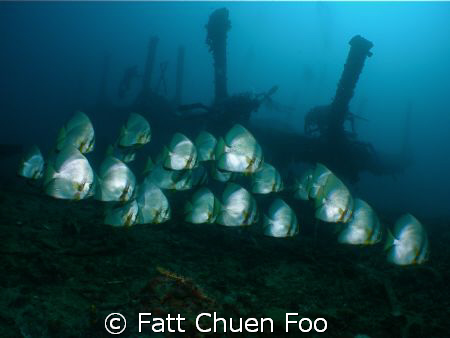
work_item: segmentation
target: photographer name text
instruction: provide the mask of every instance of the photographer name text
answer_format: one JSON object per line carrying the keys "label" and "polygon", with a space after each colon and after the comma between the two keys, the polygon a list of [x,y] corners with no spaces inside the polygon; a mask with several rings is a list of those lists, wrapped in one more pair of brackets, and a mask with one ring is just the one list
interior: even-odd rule
{"label": "photographer name text", "polygon": [[[244,332],[255,333],[261,332],[274,333],[274,321],[270,318],[239,318],[235,319],[218,317],[216,312],[212,313],[200,313],[195,319],[195,326],[198,331],[202,333],[230,332],[235,333],[240,333]],[[153,317],[151,313],[139,313],[138,324],[138,333],[150,332],[159,333],[183,333],[187,331],[181,327],[186,320],[180,314],[174,315],[169,314],[165,317]],[[320,333],[327,331],[327,321],[323,318],[318,318],[312,319],[299,316],[299,313],[286,313],[285,318],[285,331],[290,332],[297,330],[304,333],[311,332],[316,332]],[[111,334],[121,334],[126,328],[126,318],[119,313],[112,313],[105,318],[105,328]]]}

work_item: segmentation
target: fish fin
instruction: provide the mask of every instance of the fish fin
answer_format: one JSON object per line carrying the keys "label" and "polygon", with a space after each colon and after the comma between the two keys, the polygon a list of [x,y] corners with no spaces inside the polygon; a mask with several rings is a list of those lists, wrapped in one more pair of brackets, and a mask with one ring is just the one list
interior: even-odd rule
{"label": "fish fin", "polygon": [[52,163],[48,163],[46,168],[43,181],[43,185],[45,186],[49,184],[54,178],[57,172],[56,171],[54,168]]}
{"label": "fish fin", "polygon": [[225,142],[229,147],[233,142],[234,140],[239,139],[246,139],[247,142],[255,142],[255,140],[253,136],[246,128],[239,124],[235,124],[228,132],[225,137]]}
{"label": "fish fin", "polygon": [[76,128],[81,125],[82,126],[88,125],[92,123],[91,122],[88,116],[84,113],[80,111],[76,111],[68,121],[65,126],[67,132],[72,130],[72,129]]}
{"label": "fish fin", "polygon": [[214,156],[216,160],[219,160],[220,158],[225,152],[226,147],[224,139],[221,136],[217,142],[214,152]]}
{"label": "fish fin", "polygon": [[84,156],[76,147],[72,146],[65,146],[54,160],[54,164],[55,168],[60,168],[65,162],[70,161],[77,159],[81,159],[85,160],[86,159]]}
{"label": "fish fin", "polygon": [[37,145],[33,145],[29,150],[28,155],[29,157],[34,156],[42,156],[42,154],[38,146]]}
{"label": "fish fin", "polygon": [[169,156],[170,156],[170,152],[167,146],[164,146],[162,151],[159,155],[156,161],[157,162],[164,163]]}
{"label": "fish fin", "polygon": [[391,229],[386,229],[387,237],[386,242],[384,248],[385,251],[389,250],[394,244],[395,238],[390,230]]}
{"label": "fish fin", "polygon": [[61,127],[58,133],[56,144],[56,147],[58,151],[61,150],[64,145],[65,139],[67,135],[66,129],[63,125],[63,127]]}
{"label": "fish fin", "polygon": [[93,188],[92,195],[94,199],[102,201],[102,185],[103,183],[99,176],[96,173],[95,175],[95,180],[94,178],[95,184]]}
{"label": "fish fin", "polygon": [[143,171],[144,176],[145,175],[152,171],[155,165],[150,156],[149,156],[146,163],[145,167]]}
{"label": "fish fin", "polygon": [[221,211],[222,207],[221,203],[218,198],[214,196],[214,209],[213,214],[214,212],[214,217],[217,218],[217,217]]}

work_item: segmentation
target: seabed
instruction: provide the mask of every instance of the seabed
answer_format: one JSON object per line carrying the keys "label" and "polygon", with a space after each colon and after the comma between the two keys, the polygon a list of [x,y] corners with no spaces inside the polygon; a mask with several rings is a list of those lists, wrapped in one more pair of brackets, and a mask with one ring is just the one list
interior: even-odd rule
{"label": "seabed", "polygon": [[[325,318],[328,324],[326,333],[308,333],[309,337],[353,337],[364,334],[370,337],[448,337],[450,312],[449,295],[450,268],[450,221],[423,219],[427,226],[432,249],[430,261],[423,266],[399,267],[386,262],[382,243],[371,247],[352,247],[338,244],[329,224],[319,223],[315,233],[313,217],[306,208],[297,210],[301,227],[300,235],[292,239],[278,239],[265,237],[257,231],[257,226],[242,230],[215,225],[192,225],[176,219],[161,225],[141,225],[128,228],[114,228],[103,224],[103,206],[94,200],[71,202],[52,199],[41,194],[37,188],[21,184],[5,187],[0,193],[0,257],[2,269],[0,307],[0,331],[2,337],[109,337],[103,322],[109,313],[120,312],[127,318],[127,328],[121,336],[180,337],[181,333],[156,334],[148,331],[138,334],[138,314],[144,312],[160,317],[180,315],[187,319],[183,324],[186,337],[212,336],[196,330],[194,318],[205,311],[226,318],[271,318],[274,322],[274,333],[259,333],[252,336],[296,337],[303,334],[294,327],[285,333],[285,316],[287,312],[295,312],[310,319]],[[382,215],[382,221],[393,221],[396,215]],[[228,332],[212,335],[222,337],[237,335]]]}

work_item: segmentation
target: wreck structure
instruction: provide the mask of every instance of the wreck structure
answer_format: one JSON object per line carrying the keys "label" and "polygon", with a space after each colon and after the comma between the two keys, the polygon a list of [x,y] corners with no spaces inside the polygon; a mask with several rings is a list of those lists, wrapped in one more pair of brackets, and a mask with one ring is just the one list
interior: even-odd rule
{"label": "wreck structure", "polygon": [[175,97],[174,102],[177,108],[181,103],[182,97],[183,82],[184,72],[185,47],[181,45],[178,49],[177,58],[176,78],[176,82]]}
{"label": "wreck structure", "polygon": [[370,144],[358,140],[357,135],[353,127],[351,131],[346,130],[344,126],[345,121],[350,120],[352,124],[355,117],[349,110],[349,105],[365,62],[373,53],[369,50],[374,46],[371,42],[358,35],[350,39],[350,49],[334,98],[330,104],[315,107],[308,112],[305,117],[305,134],[287,130],[281,131],[262,126],[253,127],[256,135],[260,134],[264,140],[270,140],[265,146],[273,149],[269,152],[273,162],[281,166],[288,165],[287,161],[321,162],[338,174],[352,181],[358,180],[360,172],[366,171],[378,175],[395,175],[402,172],[411,162],[411,154],[404,151],[409,147],[405,145],[409,140],[405,137],[403,148],[396,154],[384,154],[379,152]]}
{"label": "wreck structure", "polygon": [[[257,138],[265,151],[266,159],[281,169],[287,168],[294,162],[323,163],[339,175],[353,181],[358,180],[360,172],[366,171],[378,175],[395,175],[402,172],[411,162],[411,155],[403,150],[408,148],[405,144],[398,154],[384,154],[376,151],[372,145],[358,140],[355,130],[347,131],[344,126],[346,120],[352,123],[355,116],[348,109],[367,57],[372,56],[373,43],[358,35],[354,36],[350,41],[350,50],[334,98],[330,104],[313,108],[306,116],[306,133],[300,133],[290,126],[278,127],[274,125],[255,124],[250,118],[253,112],[257,111],[263,103],[268,101],[279,87],[275,86],[265,93],[254,95],[247,93],[228,96],[226,66],[226,48],[227,34],[231,27],[228,10],[222,7],[212,13],[206,26],[207,32],[207,44],[213,56],[215,96],[212,107],[199,103],[179,106],[183,117],[213,132],[222,133],[237,122],[247,127]],[[197,114],[189,114],[193,110],[197,110]]]}
{"label": "wreck structure", "polygon": [[217,10],[212,13],[206,26],[207,31],[206,44],[208,45],[209,49],[213,56],[214,60],[215,96],[215,102],[218,103],[222,102],[228,97],[227,82],[227,63],[226,52],[227,36],[228,32],[231,28],[231,24],[229,18],[229,12],[225,7]]}
{"label": "wreck structure", "polygon": [[349,42],[351,47],[345,64],[344,69],[337,87],[336,94],[330,106],[330,121],[327,133],[330,140],[336,140],[342,138],[344,130],[343,125],[345,120],[349,114],[349,105],[352,98],[353,97],[357,82],[362,71],[364,64],[366,58],[372,56],[370,50],[373,46],[373,43],[356,34]]}
{"label": "wreck structure", "polygon": [[275,93],[278,87],[275,86],[267,92],[256,95],[249,93],[241,93],[229,95],[227,85],[227,60],[226,56],[227,50],[227,35],[231,27],[228,10],[225,7],[214,11],[210,16],[207,24],[205,27],[207,32],[206,43],[213,57],[214,75],[214,99],[212,105],[208,106],[201,103],[188,104],[179,106],[178,109],[181,113],[181,118],[194,122],[195,125],[216,133],[222,133],[237,123],[248,124],[252,113],[257,111],[261,104],[269,100],[271,96]]}
{"label": "wreck structure", "polygon": [[264,104],[271,105],[273,95],[277,92],[278,86],[274,86],[265,92],[259,94],[247,93],[229,94],[227,86],[227,35],[231,28],[228,9],[222,8],[212,12],[206,25],[206,43],[212,55],[214,70],[214,98],[211,105],[200,103],[182,104],[181,99],[185,52],[184,48],[178,49],[175,99],[169,100],[150,87],[155,60],[158,38],[154,36],[150,39],[141,91],[135,102],[130,107],[122,107],[118,112],[138,111],[150,119],[154,136],[150,146],[156,150],[169,141],[172,134],[183,129],[188,137],[195,137],[200,130],[207,130],[216,135],[222,135],[237,122],[249,129],[261,144],[266,160],[281,170],[289,170],[290,165],[297,162],[323,163],[341,177],[354,181],[358,180],[360,172],[370,172],[376,175],[396,175],[402,173],[411,163],[411,153],[409,145],[409,128],[407,123],[403,145],[397,153],[389,154],[379,152],[369,143],[359,141],[354,128],[346,131],[345,124],[347,120],[352,123],[355,116],[348,109],[367,58],[371,56],[373,43],[358,35],[350,39],[350,50],[334,97],[331,103],[315,107],[305,115],[305,133],[301,132],[289,125],[259,123],[250,117]]}
{"label": "wreck structure", "polygon": [[[135,101],[131,106],[126,108],[127,112],[133,111],[146,115],[151,122],[152,126],[153,140],[163,140],[160,142],[166,142],[166,133],[170,133],[174,130],[175,116],[175,108],[172,102],[168,100],[165,96],[158,93],[159,89],[164,88],[165,84],[165,74],[168,63],[160,63],[160,76],[154,88],[152,86],[153,76],[159,39],[157,36],[151,36],[149,41],[141,88],[137,96]],[[155,147],[162,145],[152,142]]]}
{"label": "wreck structure", "polygon": [[141,93],[141,97],[146,97],[151,90],[151,82],[155,59],[157,47],[159,40],[159,38],[155,36],[152,36],[149,41],[148,52],[144,70],[142,85]]}
{"label": "wreck structure", "polygon": [[[349,105],[354,93],[356,85],[363,68],[364,64],[366,58],[372,55],[370,51],[373,45],[371,42],[358,35],[349,40],[351,48],[349,53],[333,100],[331,104],[322,106],[318,106],[312,109],[306,114],[304,128],[307,135],[316,135],[320,137],[327,137],[330,142],[340,142],[346,137],[350,136],[355,138],[354,121],[356,115],[352,114],[349,110]],[[351,135],[344,128],[344,122],[348,120],[352,125]]]}
{"label": "wreck structure", "polygon": [[118,87],[118,97],[121,99],[125,98],[129,91],[131,87],[133,81],[138,78],[138,70],[137,65],[133,65],[126,68]]}
{"label": "wreck structure", "polygon": [[168,68],[169,62],[167,61],[160,63],[160,76],[157,84],[155,89],[156,93],[159,93],[161,89],[161,87],[164,94],[165,95],[167,95],[167,90],[166,73]]}

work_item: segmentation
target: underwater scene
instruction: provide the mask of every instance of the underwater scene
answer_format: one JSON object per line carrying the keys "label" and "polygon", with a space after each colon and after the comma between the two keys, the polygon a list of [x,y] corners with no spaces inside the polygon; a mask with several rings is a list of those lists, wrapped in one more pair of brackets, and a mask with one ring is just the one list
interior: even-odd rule
{"label": "underwater scene", "polygon": [[1,2],[0,7],[0,239],[0,337],[6,337],[261,337],[450,337],[450,2],[206,2],[77,2]]}

